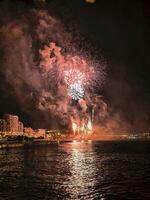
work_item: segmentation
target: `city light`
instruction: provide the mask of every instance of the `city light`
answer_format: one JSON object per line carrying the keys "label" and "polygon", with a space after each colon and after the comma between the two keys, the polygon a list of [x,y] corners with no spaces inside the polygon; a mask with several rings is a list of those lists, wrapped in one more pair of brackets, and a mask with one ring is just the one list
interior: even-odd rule
{"label": "city light", "polygon": [[73,143],[76,144],[79,142],[77,140],[73,140]]}

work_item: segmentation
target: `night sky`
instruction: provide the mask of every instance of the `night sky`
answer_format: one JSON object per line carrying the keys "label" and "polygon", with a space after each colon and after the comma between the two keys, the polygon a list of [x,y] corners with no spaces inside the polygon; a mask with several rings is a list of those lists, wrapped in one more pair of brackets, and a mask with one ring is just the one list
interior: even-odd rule
{"label": "night sky", "polygon": [[[108,110],[111,116],[119,115],[122,123],[129,124],[129,129],[137,132],[144,131],[149,131],[150,117],[150,80],[149,76],[150,72],[150,55],[149,51],[150,37],[150,4],[148,0],[121,0],[111,1],[98,0],[93,4],[87,3],[83,0],[47,0],[45,4],[39,1],[21,0],[15,0],[11,1],[7,0],[0,1],[0,27],[9,21],[11,17],[16,18],[26,14],[33,9],[47,9],[50,14],[60,18],[68,31],[72,30],[74,35],[80,34],[87,46],[91,47],[89,51],[92,56],[97,56],[102,55],[107,63],[107,78],[104,86],[102,92],[103,97],[108,105]],[[22,108],[18,100],[11,92],[11,84],[6,81],[4,75],[4,69],[3,64],[5,60],[5,56],[2,47],[0,49],[0,118],[5,113],[11,113],[18,114],[23,122],[27,125],[32,125],[33,123],[28,114]],[[0,34],[0,44],[1,46],[2,38]]]}

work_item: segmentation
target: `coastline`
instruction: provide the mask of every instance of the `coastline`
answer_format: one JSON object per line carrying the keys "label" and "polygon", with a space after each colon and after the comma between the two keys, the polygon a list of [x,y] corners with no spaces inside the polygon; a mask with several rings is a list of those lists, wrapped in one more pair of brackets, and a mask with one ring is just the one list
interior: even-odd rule
{"label": "coastline", "polygon": [[17,141],[12,142],[6,141],[0,142],[0,149],[9,148],[14,148],[27,147],[31,147],[43,145],[53,144],[57,144],[60,142],[58,141],[50,141],[42,140],[44,141],[40,140],[41,141],[37,140],[38,141],[34,140],[36,141],[22,142],[15,142]]}
{"label": "coastline", "polygon": [[[18,142],[16,141],[11,142],[9,141],[0,141],[0,149],[14,148],[29,147],[29,148],[32,147],[46,145],[57,145],[62,143],[73,142],[81,142],[82,144],[83,140],[35,140],[33,141]],[[83,141],[86,143],[93,142],[110,142],[114,141],[119,142],[117,141],[122,142],[140,142],[145,141],[149,142],[150,140],[146,139],[136,139],[132,140],[126,139],[127,140],[123,139],[125,140],[87,140]]]}

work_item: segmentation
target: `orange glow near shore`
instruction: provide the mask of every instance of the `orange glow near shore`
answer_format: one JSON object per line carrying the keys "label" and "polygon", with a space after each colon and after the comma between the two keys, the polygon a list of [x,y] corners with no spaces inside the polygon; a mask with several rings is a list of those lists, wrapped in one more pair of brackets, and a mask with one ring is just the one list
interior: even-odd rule
{"label": "orange glow near shore", "polygon": [[95,3],[97,1],[95,0],[85,0],[87,4],[88,3]]}

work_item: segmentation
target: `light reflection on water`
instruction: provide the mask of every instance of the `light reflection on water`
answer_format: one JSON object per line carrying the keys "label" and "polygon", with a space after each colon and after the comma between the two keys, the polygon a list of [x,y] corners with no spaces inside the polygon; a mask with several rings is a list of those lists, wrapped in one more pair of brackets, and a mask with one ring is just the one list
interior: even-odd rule
{"label": "light reflection on water", "polygon": [[[89,187],[91,190],[91,195],[89,195],[90,199],[92,199],[92,187],[94,192],[94,187],[96,183],[96,174],[97,170],[94,163],[95,159],[95,155],[93,151],[92,153],[92,148],[91,144],[82,143],[78,142],[77,143],[73,142],[72,144],[66,145],[63,146],[63,149],[70,152],[69,161],[68,167],[71,174],[71,175],[68,180],[64,183],[67,187],[66,186],[66,191],[69,193],[71,198],[83,198],[84,196],[89,194]],[[88,155],[87,153],[88,151]]]}
{"label": "light reflection on water", "polygon": [[112,199],[127,200],[125,199],[145,200],[150,199],[150,193],[149,189],[150,181],[150,149],[149,147],[150,143],[138,142],[108,142],[86,143],[80,143],[62,143],[58,145],[49,145],[30,148],[6,149],[0,150],[0,200],[31,200],[37,200],[42,198],[44,200],[53,200],[57,199],[68,200],[74,199],[89,200],[87,199],[93,200],[97,199],[103,200]]}

